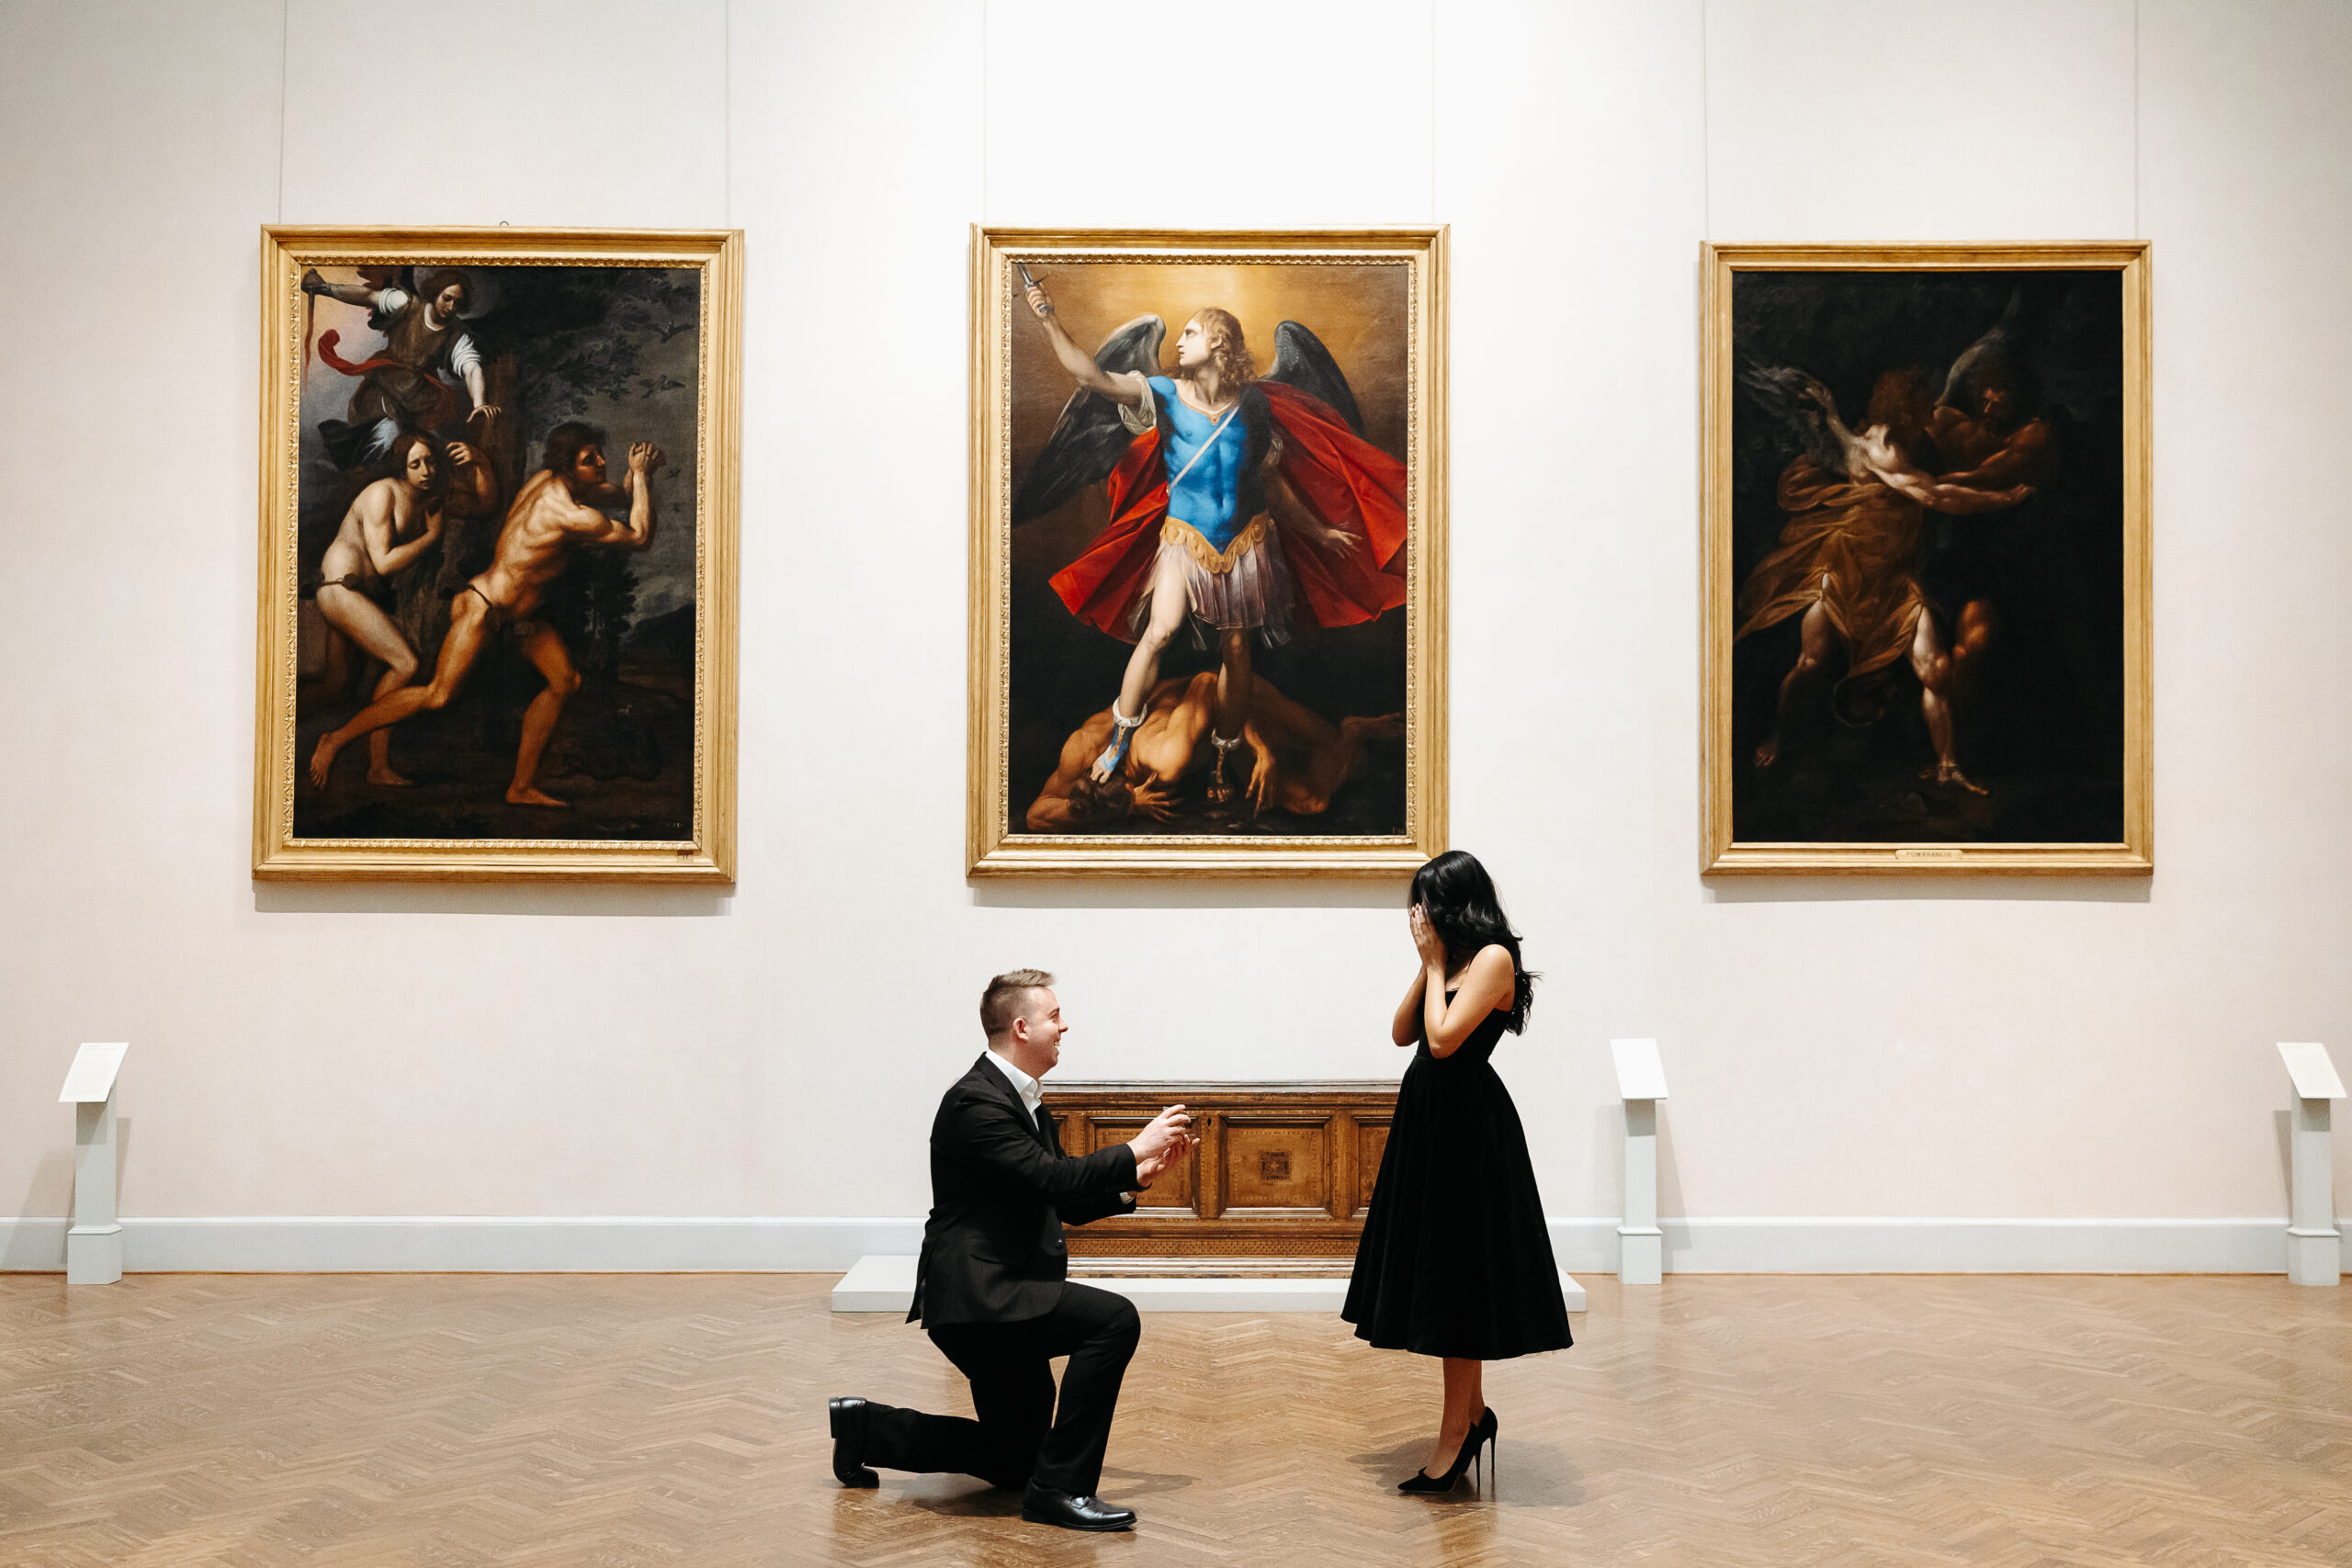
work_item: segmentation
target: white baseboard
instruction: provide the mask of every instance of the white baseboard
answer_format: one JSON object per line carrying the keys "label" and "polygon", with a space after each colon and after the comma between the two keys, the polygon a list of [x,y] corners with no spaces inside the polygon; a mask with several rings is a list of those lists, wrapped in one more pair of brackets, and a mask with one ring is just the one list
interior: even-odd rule
{"label": "white baseboard", "polygon": [[[2080,1218],[1806,1217],[1668,1218],[1663,1218],[1667,1273],[2285,1273],[2286,1218],[2157,1219]],[[1613,1274],[1617,1265],[1616,1218],[1553,1218],[1549,1224],[1559,1266],[1578,1274]]]}
{"label": "white baseboard", "polygon": [[[869,1253],[913,1253],[920,1248],[920,1219],[799,1218],[416,1216],[122,1218],[125,1269],[129,1271],[307,1272],[841,1271]],[[0,1219],[0,1269],[62,1270],[66,1219]]]}
{"label": "white baseboard", "polygon": [[[911,1254],[919,1248],[922,1221],[906,1218],[492,1217],[292,1217],[123,1218],[125,1270],[251,1272],[435,1271],[846,1271],[865,1255]],[[1664,1218],[1668,1272],[2285,1273],[2287,1220],[2283,1217],[2224,1219]],[[0,1270],[62,1272],[67,1219],[0,1217]],[[1558,1265],[1575,1274],[1614,1274],[1616,1259],[1615,1217],[1555,1217],[1549,1224]]]}

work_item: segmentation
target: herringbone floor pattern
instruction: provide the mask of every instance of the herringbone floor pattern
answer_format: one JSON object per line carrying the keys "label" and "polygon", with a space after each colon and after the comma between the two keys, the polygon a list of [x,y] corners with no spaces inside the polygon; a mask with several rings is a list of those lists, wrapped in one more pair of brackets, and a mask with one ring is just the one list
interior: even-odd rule
{"label": "herringbone floor pattern", "polygon": [[1152,1314],[1128,1382],[1103,1493],[1144,1516],[1135,1537],[1078,1537],[1020,1522],[1015,1500],[958,1478],[888,1476],[878,1493],[838,1490],[828,1472],[823,1397],[850,1392],[944,1410],[969,1409],[952,1371],[914,1327],[824,1311],[831,1276],[146,1276],[71,1292],[55,1277],[0,1277],[0,1562],[46,1567],[329,1564],[646,1568],[668,1564],[1125,1564],[1777,1565],[2352,1565],[2352,1291],[2298,1290],[2274,1279],[1680,1277],[1645,1292],[1598,1279],[1573,1351],[1490,1369],[1488,1395],[1502,1422],[1500,1482],[1485,1497],[1404,1498],[1390,1486],[1420,1461],[1437,1382],[1432,1363],[1363,1348],[1329,1317]]}

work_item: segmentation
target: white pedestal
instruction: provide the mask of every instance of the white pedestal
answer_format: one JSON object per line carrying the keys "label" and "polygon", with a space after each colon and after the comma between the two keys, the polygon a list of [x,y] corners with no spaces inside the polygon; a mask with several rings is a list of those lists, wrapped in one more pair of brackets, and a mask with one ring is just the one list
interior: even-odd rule
{"label": "white pedestal", "polygon": [[1620,1243],[1619,1278],[1622,1284],[1655,1285],[1663,1282],[1663,1233],[1657,1223],[1657,1205],[1656,1100],[1631,1100],[1624,1101],[1624,1217],[1617,1231]]}
{"label": "white pedestal", "polygon": [[1619,1277],[1622,1284],[1655,1285],[1662,1282],[1664,1258],[1663,1237],[1657,1211],[1657,1102],[1668,1094],[1656,1040],[1611,1040],[1625,1121],[1623,1220],[1617,1231],[1620,1242]]}
{"label": "white pedestal", "polygon": [[2341,1278],[2341,1234],[2334,1229],[2309,1232],[2290,1227],[2288,1241],[2288,1272],[2290,1283],[2305,1286],[2337,1286]]}
{"label": "white pedestal", "polygon": [[2280,1043],[2278,1047],[2289,1070],[2295,1098],[2290,1141],[2291,1219],[2288,1235],[2288,1274],[2292,1284],[2336,1287],[2341,1280],[2341,1240],[2333,1212],[2331,1100],[2345,1097],[2345,1090],[2324,1045],[2314,1043]]}
{"label": "white pedestal", "polygon": [[[1126,1296],[1140,1311],[1244,1313],[1307,1312],[1336,1314],[1343,1303],[1349,1281],[1343,1278],[1295,1278],[1262,1276],[1234,1278],[1170,1277],[1086,1277],[1080,1282]],[[911,1303],[917,1259],[910,1255],[868,1255],[843,1276],[831,1294],[831,1310],[835,1313],[889,1313],[903,1317]],[[1587,1311],[1587,1292],[1564,1272],[1560,1279],[1568,1311]]]}
{"label": "white pedestal", "polygon": [[67,1283],[97,1284],[118,1282],[122,1275],[121,1228],[117,1220],[115,1080],[128,1045],[121,1043],[89,1043],[80,1046],[59,1099],[76,1107],[76,1135],[74,1222],[66,1237]]}
{"label": "white pedestal", "polygon": [[2343,1280],[2343,1238],[2335,1230],[2335,1176],[2329,1102],[2345,1099],[2345,1086],[2322,1043],[2280,1041],[2279,1055],[2297,1096],[2288,1152],[2294,1203],[2286,1231],[2286,1276],[2300,1286],[2331,1286]]}
{"label": "white pedestal", "polygon": [[832,1313],[895,1312],[903,1315],[911,1304],[917,1258],[910,1255],[866,1255],[843,1275],[831,1293],[830,1307]]}
{"label": "white pedestal", "polygon": [[110,1098],[97,1104],[77,1104],[74,1223],[66,1237],[67,1280],[68,1284],[97,1284],[118,1282],[122,1275],[121,1229],[116,1215],[116,1167],[115,1109]]}

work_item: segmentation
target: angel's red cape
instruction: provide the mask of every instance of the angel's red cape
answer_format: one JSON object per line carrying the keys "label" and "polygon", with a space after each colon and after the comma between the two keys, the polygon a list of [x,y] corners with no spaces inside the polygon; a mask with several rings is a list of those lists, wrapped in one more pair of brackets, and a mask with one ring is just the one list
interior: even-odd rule
{"label": "angel's red cape", "polygon": [[[1329,404],[1281,382],[1259,382],[1283,441],[1281,473],[1325,526],[1352,536],[1357,547],[1339,550],[1295,529],[1283,537],[1285,556],[1307,609],[1324,627],[1361,624],[1406,604],[1407,474],[1406,464],[1354,434]],[[1050,581],[1072,615],[1131,643],[1130,610],[1149,581],[1168,507],[1168,477],[1159,457],[1159,434],[1156,428],[1136,437],[1106,481],[1111,522],[1086,550]]]}

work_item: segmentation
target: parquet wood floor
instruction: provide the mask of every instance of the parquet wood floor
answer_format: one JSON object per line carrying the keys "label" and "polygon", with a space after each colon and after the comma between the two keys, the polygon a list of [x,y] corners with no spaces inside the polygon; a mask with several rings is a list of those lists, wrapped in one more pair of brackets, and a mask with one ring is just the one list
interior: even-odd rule
{"label": "parquet wood floor", "polygon": [[668,1564],[1018,1565],[1435,1564],[1972,1565],[2238,1564],[2265,1568],[2352,1564],[2352,1291],[2297,1290],[2274,1278],[1680,1277],[1644,1292],[1596,1278],[1573,1351],[1489,1369],[1488,1395],[1501,1420],[1500,1478],[1486,1497],[1403,1498],[1390,1485],[1419,1462],[1438,1381],[1432,1363],[1363,1347],[1333,1318],[1150,1314],[1114,1435],[1103,1495],[1143,1514],[1134,1537],[1079,1537],[1020,1522],[1015,1500],[961,1479],[888,1476],[878,1493],[838,1490],[828,1473],[823,1398],[838,1392],[967,1411],[955,1375],[915,1328],[824,1310],[831,1276],[145,1276],[70,1292],[56,1276],[0,1277],[0,1562],[61,1568],[290,1564],[649,1568]]}

